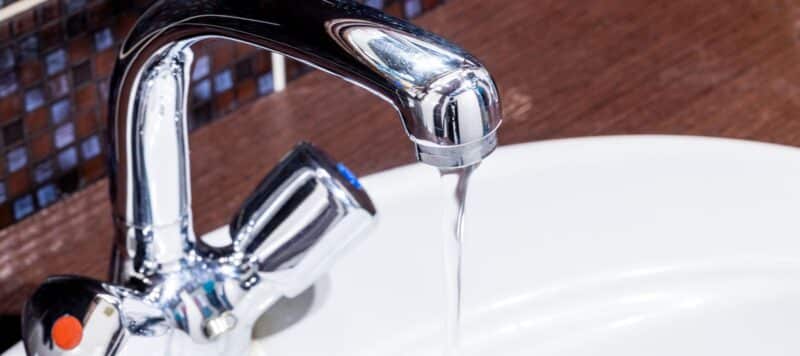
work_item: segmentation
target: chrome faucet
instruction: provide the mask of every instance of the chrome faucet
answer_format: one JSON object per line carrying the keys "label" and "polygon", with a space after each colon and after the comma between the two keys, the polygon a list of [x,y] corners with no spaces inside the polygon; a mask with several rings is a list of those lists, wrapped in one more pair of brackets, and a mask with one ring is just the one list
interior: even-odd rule
{"label": "chrome faucet", "polygon": [[283,54],[361,86],[395,106],[420,161],[444,169],[476,164],[496,149],[496,131],[502,121],[496,85],[481,63],[461,48],[415,26],[355,2],[336,0],[162,0],[153,5],[139,20],[121,47],[110,88],[111,191],[117,235],[110,283],[78,277],[53,277],[42,285],[26,305],[23,315],[23,337],[27,355],[129,355],[150,352],[160,355],[240,355],[247,351],[254,321],[281,297],[293,297],[311,286],[341,253],[363,236],[376,215],[373,205],[353,174],[309,144],[300,144],[261,182],[229,226],[229,235],[222,239],[195,236],[192,222],[186,113],[193,43],[215,37],[246,43]]}

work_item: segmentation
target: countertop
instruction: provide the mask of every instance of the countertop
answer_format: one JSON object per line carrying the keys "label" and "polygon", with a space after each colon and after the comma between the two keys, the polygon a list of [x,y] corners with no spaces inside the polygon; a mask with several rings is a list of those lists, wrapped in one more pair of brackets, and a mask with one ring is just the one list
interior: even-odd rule
{"label": "countertop", "polygon": [[[480,57],[495,76],[504,101],[505,121],[500,133],[501,144],[586,135],[629,134],[680,134],[734,137],[800,146],[800,53],[797,46],[800,2],[785,0],[598,0],[588,1],[452,0],[415,22],[454,41]],[[299,140],[308,140],[320,146],[362,175],[413,162],[412,147],[404,134],[395,112],[386,103],[344,82],[316,71],[291,84],[287,91],[269,96],[193,132],[191,139],[195,228],[199,234],[224,224],[263,175]],[[17,314],[28,294],[50,274],[76,274],[105,279],[113,235],[107,180],[103,180],[0,233],[0,314]]]}

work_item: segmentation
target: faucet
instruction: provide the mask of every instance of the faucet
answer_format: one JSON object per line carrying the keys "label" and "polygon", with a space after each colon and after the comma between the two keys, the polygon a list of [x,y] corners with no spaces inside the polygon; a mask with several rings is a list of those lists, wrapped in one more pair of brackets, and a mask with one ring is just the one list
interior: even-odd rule
{"label": "faucet", "polygon": [[286,55],[362,87],[394,106],[419,161],[443,169],[474,165],[493,152],[497,144],[496,131],[502,121],[497,89],[488,71],[476,58],[457,46],[429,32],[367,6],[345,0],[164,0],[156,2],[142,15],[122,45],[112,77],[109,109],[110,187],[116,235],[109,283],[76,276],[50,277],[26,303],[23,313],[23,340],[27,355],[136,355],[146,352],[161,355],[240,355],[246,353],[255,321],[280,298],[296,296],[311,286],[350,247],[365,235],[377,214],[373,204],[356,177],[347,168],[307,142],[297,145],[258,185],[228,226],[228,234],[197,237],[193,231],[186,112],[193,44],[212,37],[241,42]]}

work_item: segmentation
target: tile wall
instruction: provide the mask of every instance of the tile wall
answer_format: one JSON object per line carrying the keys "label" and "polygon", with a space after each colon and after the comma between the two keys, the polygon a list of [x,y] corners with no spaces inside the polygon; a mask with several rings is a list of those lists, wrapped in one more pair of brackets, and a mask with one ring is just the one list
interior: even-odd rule
{"label": "tile wall", "polygon": [[[105,134],[109,75],[112,71],[118,46],[139,15],[153,0],[50,0],[0,23],[0,229],[25,218],[105,176]],[[196,60],[192,73],[190,129],[197,128],[274,91],[270,55],[247,46],[223,41],[206,41],[197,45]],[[398,17],[413,18],[438,5],[444,0],[362,0],[368,5],[382,9]],[[295,79],[311,69],[290,60],[287,64],[287,79]],[[0,0],[0,8],[13,2],[22,0]]]}

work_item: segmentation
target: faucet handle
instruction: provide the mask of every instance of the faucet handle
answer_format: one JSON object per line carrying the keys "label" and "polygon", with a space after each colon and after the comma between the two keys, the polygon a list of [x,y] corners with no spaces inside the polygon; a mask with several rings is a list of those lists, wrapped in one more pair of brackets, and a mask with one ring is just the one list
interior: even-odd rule
{"label": "faucet handle", "polygon": [[64,355],[99,356],[123,355],[124,345],[131,337],[164,337],[170,329],[161,311],[148,305],[139,299],[133,291],[82,277],[59,276],[50,278],[39,287],[23,309],[22,328],[24,346],[28,355],[39,356]]}
{"label": "faucet handle", "polygon": [[229,225],[231,240],[227,254],[237,257],[256,266],[262,279],[266,279],[285,296],[293,297],[312,285],[328,268],[347,247],[363,236],[374,220],[376,212],[374,205],[356,177],[341,163],[335,162],[326,154],[309,143],[300,143],[259,183]]}

